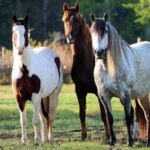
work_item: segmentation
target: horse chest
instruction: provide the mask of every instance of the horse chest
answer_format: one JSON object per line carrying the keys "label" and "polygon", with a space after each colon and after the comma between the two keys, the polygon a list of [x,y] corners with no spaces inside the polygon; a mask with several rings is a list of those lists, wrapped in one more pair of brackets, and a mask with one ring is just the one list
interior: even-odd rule
{"label": "horse chest", "polygon": [[19,97],[22,101],[31,100],[32,94],[33,93],[38,93],[40,89],[40,86],[41,82],[38,76],[36,75],[32,75],[30,78],[29,73],[29,71],[28,71],[26,66],[24,65],[23,65],[20,71],[21,71],[22,75],[20,78],[13,79],[13,87],[18,98]]}
{"label": "horse chest", "polygon": [[93,70],[89,68],[90,69],[85,69],[85,66],[82,66],[82,63],[81,65],[73,64],[71,72],[71,75],[72,79],[76,86],[85,91],[91,93],[95,93],[97,92],[95,83],[94,81]]}

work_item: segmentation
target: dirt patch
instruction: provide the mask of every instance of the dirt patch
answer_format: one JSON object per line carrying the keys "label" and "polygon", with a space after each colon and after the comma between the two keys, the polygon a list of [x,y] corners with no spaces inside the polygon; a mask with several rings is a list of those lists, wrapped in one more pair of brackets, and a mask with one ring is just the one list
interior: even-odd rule
{"label": "dirt patch", "polygon": [[13,134],[3,133],[1,134],[0,135],[0,139],[4,139],[15,138],[20,138],[21,136],[21,134]]}

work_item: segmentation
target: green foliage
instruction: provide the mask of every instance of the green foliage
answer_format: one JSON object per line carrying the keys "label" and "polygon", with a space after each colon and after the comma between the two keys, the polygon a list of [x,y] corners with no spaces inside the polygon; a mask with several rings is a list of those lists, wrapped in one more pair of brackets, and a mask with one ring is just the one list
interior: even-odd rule
{"label": "green foliage", "polygon": [[148,0],[138,0],[138,1],[133,3],[131,2],[125,5],[126,8],[132,8],[134,10],[137,17],[136,20],[136,22],[140,22],[138,23],[149,25],[150,21],[150,1]]}
{"label": "green foliage", "polygon": [[[11,18],[14,13],[19,17],[23,17],[26,13],[29,14],[29,22],[30,28],[34,29],[31,36],[37,41],[44,41],[50,38],[53,32],[63,32],[63,23],[61,19],[63,14],[63,3],[66,2],[71,6],[74,6],[77,1],[80,5],[80,12],[87,22],[89,19],[90,13],[95,13],[97,17],[103,17],[104,12],[107,11],[109,14],[109,20],[117,29],[123,38],[130,43],[135,43],[138,36],[144,35],[143,25],[147,24],[149,24],[150,20],[150,7],[149,9],[150,1],[148,0],[138,0],[140,1],[134,0],[74,0],[46,0],[40,1],[34,0],[30,1],[26,0],[22,1],[23,0],[0,0],[0,38],[0,46],[4,46],[10,49],[11,45],[11,26],[12,22]],[[44,8],[44,2],[47,1],[46,10]],[[44,23],[44,17],[47,20]],[[143,24],[139,24],[139,22]]]}
{"label": "green foliage", "polygon": [[101,13],[103,9],[103,4],[102,6],[100,2],[96,0],[91,0],[93,1],[89,0],[84,1],[86,0],[76,0],[76,2],[73,1],[71,4],[73,6],[76,4],[74,3],[79,3],[80,5],[80,11],[81,15],[84,15],[82,16],[88,20],[90,18],[90,14],[93,12],[96,14],[101,14]]}

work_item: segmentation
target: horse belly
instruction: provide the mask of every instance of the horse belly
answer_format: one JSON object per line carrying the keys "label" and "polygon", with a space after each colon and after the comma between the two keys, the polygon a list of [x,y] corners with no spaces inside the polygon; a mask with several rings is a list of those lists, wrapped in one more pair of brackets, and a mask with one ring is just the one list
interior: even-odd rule
{"label": "horse belly", "polygon": [[150,43],[148,42],[143,42],[139,43],[131,45],[135,50],[134,49],[134,54],[136,62],[135,67],[136,78],[134,84],[133,83],[132,94],[132,98],[140,98],[148,94],[149,94],[150,90],[150,79],[149,81],[150,77]]}
{"label": "horse belly", "polygon": [[43,77],[42,86],[42,97],[45,97],[51,94],[56,88],[59,82],[59,75],[57,69],[56,71],[57,68],[54,70],[52,72],[50,67],[48,70],[47,68],[47,75],[46,73]]}
{"label": "horse belly", "polygon": [[[59,82],[59,74],[58,69],[54,61],[54,57],[53,60],[48,61],[47,59],[42,59],[41,57],[40,63],[33,66],[33,68],[31,68],[32,72],[32,74],[36,73],[39,78],[40,78],[41,82],[41,94],[43,98],[48,96],[49,95],[54,91],[57,86]],[[38,68],[37,66],[38,64]]]}

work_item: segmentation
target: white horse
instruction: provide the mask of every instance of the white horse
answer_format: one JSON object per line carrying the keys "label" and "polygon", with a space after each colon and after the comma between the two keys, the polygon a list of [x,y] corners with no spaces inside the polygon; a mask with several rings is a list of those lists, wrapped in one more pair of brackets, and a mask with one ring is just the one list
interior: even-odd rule
{"label": "white horse", "polygon": [[[108,14],[106,13],[103,18],[97,18],[95,19],[94,15],[91,15],[91,19],[92,23],[90,29],[91,32],[93,49],[96,57],[96,62],[94,71],[94,75],[95,81],[97,88],[99,97],[103,103],[105,107],[111,137],[110,142],[111,145],[114,145],[115,141],[115,135],[113,129],[113,116],[112,116],[110,100],[113,96],[119,97],[124,107],[126,121],[129,139],[129,146],[133,145],[132,133],[133,131],[133,111],[131,108],[131,99],[140,99],[144,97],[149,94],[150,90],[150,79],[149,81],[150,75],[150,42],[142,42],[129,46],[119,35],[115,28],[111,24],[107,22],[108,18]],[[148,121],[147,146],[150,146],[150,105],[148,102],[149,111],[146,113]]]}
{"label": "white horse", "polygon": [[49,48],[43,47],[32,49],[29,43],[28,32],[28,18],[27,14],[24,18],[17,19],[14,14],[13,19],[12,32],[13,54],[12,82],[13,90],[16,96],[17,102],[19,107],[20,117],[20,121],[22,129],[22,143],[25,144],[27,140],[26,127],[26,121],[27,123],[26,117],[25,104],[27,100],[31,100],[33,104],[33,120],[32,120],[34,128],[35,135],[34,140],[34,144],[39,144],[40,140],[39,127],[39,120],[41,120],[42,128],[42,141],[43,143],[49,140],[52,140],[52,129],[54,118],[56,107],[57,107],[58,97],[62,87],[63,82],[63,78],[62,67],[60,60],[57,54]]}

